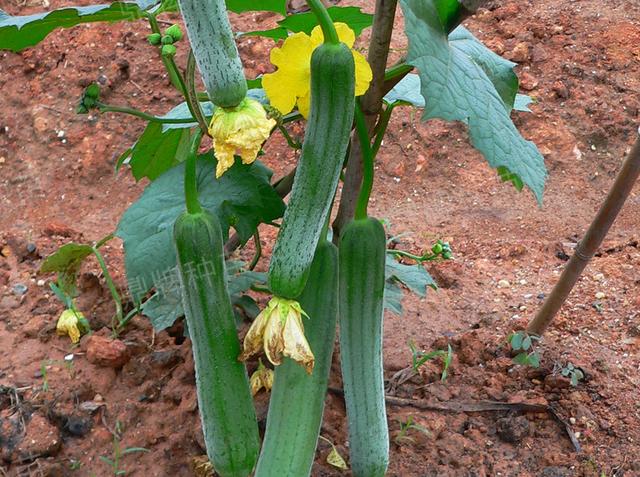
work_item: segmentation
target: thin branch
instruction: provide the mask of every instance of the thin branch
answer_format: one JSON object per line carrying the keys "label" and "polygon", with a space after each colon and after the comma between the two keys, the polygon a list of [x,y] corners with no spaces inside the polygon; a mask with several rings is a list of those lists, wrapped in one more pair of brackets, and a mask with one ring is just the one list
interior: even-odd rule
{"label": "thin branch", "polygon": [[565,301],[585,268],[603,241],[623,206],[640,174],[640,127],[638,131],[639,136],[616,178],[605,200],[585,235],[576,248],[574,254],[569,261],[558,281],[538,312],[527,328],[527,332],[531,334],[541,336],[545,331]]}

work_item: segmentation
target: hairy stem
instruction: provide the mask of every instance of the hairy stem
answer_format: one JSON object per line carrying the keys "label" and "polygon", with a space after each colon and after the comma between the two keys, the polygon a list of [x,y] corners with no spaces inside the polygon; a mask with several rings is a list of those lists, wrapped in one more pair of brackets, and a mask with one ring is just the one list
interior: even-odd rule
{"label": "hairy stem", "polygon": [[152,122],[156,122],[166,124],[183,124],[192,123],[196,120],[194,117],[188,118],[163,118],[146,113],[133,108],[105,104],[100,102],[96,102],[97,107],[101,113],[111,112],[127,114]]}
{"label": "hairy stem", "polygon": [[583,238],[580,242],[553,289],[534,318],[528,326],[527,332],[531,334],[541,336],[547,328],[567,298],[584,269],[593,256],[604,239],[623,206],[640,174],[640,129],[638,130],[639,136],[616,178],[604,202]]}
{"label": "hairy stem", "polygon": [[321,0],[307,0],[307,4],[316,17],[322,29],[325,43],[336,44],[340,42],[333,22],[325,6]]}
{"label": "hairy stem", "polygon": [[369,138],[369,134],[363,113],[357,102],[355,108],[355,118],[356,128],[362,152],[363,168],[363,178],[359,195],[357,201],[355,215],[356,219],[367,219],[367,208],[373,184],[374,174],[374,157]]}
{"label": "hairy stem", "polygon": [[[116,313],[117,323],[121,322],[123,318],[123,312],[121,298],[109,272],[103,257],[99,251],[97,247],[93,246],[92,250],[98,262],[103,274],[105,281],[114,301],[116,309]],[[117,325],[111,326],[114,330],[117,326]]]}
{"label": "hairy stem", "polygon": [[202,209],[198,199],[197,182],[197,177],[196,173],[197,165],[197,154],[203,134],[202,130],[198,129],[193,136],[190,147],[185,166],[185,176],[184,183],[186,206],[188,213],[193,214],[202,212]]}
{"label": "hairy stem", "polygon": [[199,103],[198,96],[195,87],[195,74],[196,64],[195,57],[192,50],[189,50],[189,52],[185,77],[186,77],[186,86],[185,90],[186,94],[186,100],[190,111],[194,116],[196,118],[199,125],[204,134],[207,134],[208,130],[208,125]]}

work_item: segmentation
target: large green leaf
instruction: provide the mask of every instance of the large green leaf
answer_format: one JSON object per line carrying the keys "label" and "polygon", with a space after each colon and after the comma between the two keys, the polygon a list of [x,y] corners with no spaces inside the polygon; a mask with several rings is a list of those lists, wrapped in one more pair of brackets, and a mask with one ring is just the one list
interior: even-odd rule
{"label": "large green leaf", "polygon": [[[153,284],[156,290],[153,296],[142,305],[142,313],[149,318],[156,331],[160,331],[173,325],[176,319],[184,315],[178,273],[176,267],[173,267]],[[226,261],[227,287],[232,303],[236,306],[245,307],[256,303],[243,294],[254,285],[266,283],[266,274],[252,271],[244,270],[245,262]]]}
{"label": "large green leaf", "polygon": [[81,7],[67,7],[53,11],[23,16],[11,16],[0,9],[0,50],[10,50],[16,52],[39,43],[50,33],[57,28],[69,28],[83,23],[94,22],[110,22],[135,20],[144,16],[144,11],[155,5],[157,0],[140,0],[136,2],[116,2],[109,4],[85,6]]}
{"label": "large green leaf", "polygon": [[542,156],[535,145],[522,137],[511,120],[503,98],[484,69],[489,69],[490,64],[473,58],[465,49],[469,44],[461,48],[450,43],[447,32],[440,19],[434,0],[400,0],[405,16],[405,30],[409,39],[408,62],[418,68],[421,81],[421,90],[426,102],[423,120],[434,118],[461,121],[468,124],[471,141],[474,147],[480,151],[491,166],[498,169],[501,177],[512,181],[517,186],[523,183],[530,188],[541,203],[547,173]]}
{"label": "large green leaf", "polygon": [[386,258],[386,280],[396,280],[402,283],[412,292],[421,297],[425,297],[427,287],[437,290],[437,285],[435,281],[421,264],[408,265],[400,263],[394,258],[392,254],[388,254]]}
{"label": "large green leaf", "polygon": [[[177,0],[138,0],[130,2],[116,2],[109,4],[94,5],[78,7],[66,7],[52,11],[22,16],[12,16],[0,9],[0,50],[10,50],[16,52],[37,44],[53,31],[58,28],[69,28],[83,23],[129,21],[139,19],[145,16],[146,11],[153,10],[157,13],[174,11],[178,11]],[[226,0],[228,10],[238,13],[249,11],[271,11],[286,15],[286,0]]]}
{"label": "large green leaf", "polygon": [[[293,14],[278,22],[280,26],[269,30],[254,31],[245,33],[245,35],[267,37],[276,40],[287,38],[289,31],[296,33],[299,32],[310,34],[314,27],[318,25],[317,18],[312,12]],[[328,8],[329,14],[334,22],[339,22],[346,23],[353,30],[357,36],[366,28],[371,27],[373,20],[373,15],[362,12],[360,7],[341,7],[336,6]]]}
{"label": "large green leaf", "polygon": [[153,181],[169,169],[185,159],[189,148],[190,131],[188,128],[172,129],[163,132],[161,123],[154,122],[148,124],[139,139],[131,149],[129,163],[136,181],[146,177]]}
{"label": "large green leaf", "polygon": [[[413,73],[409,73],[392,88],[384,97],[384,101],[389,104],[405,104],[414,106],[420,108],[424,108],[425,104],[425,100],[421,92],[421,83],[419,75]],[[521,112],[531,112],[528,106],[534,102],[530,96],[522,94],[516,94],[513,106],[513,110]]]}
{"label": "large green leaf", "polygon": [[[123,239],[125,251],[125,266],[131,294],[135,301],[139,301],[159,278],[175,266],[175,255],[172,243],[172,227],[177,217],[185,210],[184,188],[184,162],[165,173],[147,187],[140,198],[124,212],[115,234]],[[215,179],[215,160],[211,153],[199,157],[197,174],[199,197],[203,206],[218,216],[223,227],[223,234],[227,239],[229,227],[233,226],[243,241],[249,240],[260,222],[270,222],[282,216],[285,205],[270,184],[271,171],[257,161],[251,165],[241,164],[240,160],[219,179]]]}
{"label": "large green leaf", "polygon": [[239,13],[250,11],[272,11],[286,16],[286,6],[287,0],[226,0],[226,4],[228,9],[234,12]]}

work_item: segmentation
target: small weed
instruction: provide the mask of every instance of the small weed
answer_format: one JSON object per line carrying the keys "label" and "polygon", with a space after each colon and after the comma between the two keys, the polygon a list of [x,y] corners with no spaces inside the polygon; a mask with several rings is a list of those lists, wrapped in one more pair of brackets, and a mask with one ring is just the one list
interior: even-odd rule
{"label": "small weed", "polygon": [[120,440],[121,432],[121,425],[119,421],[117,421],[115,431],[113,437],[113,453],[112,458],[102,456],[98,457],[104,462],[111,467],[114,476],[126,475],[126,471],[120,468],[122,459],[125,455],[137,452],[149,452],[148,449],[140,447],[131,447],[122,449]]}
{"label": "small weed", "polygon": [[522,351],[513,358],[514,363],[525,366],[530,366],[536,368],[540,367],[540,355],[533,347],[535,341],[539,341],[541,338],[535,335],[530,335],[524,331],[518,331],[511,334],[507,339],[511,347],[515,351]]}
{"label": "small weed", "polygon": [[430,433],[424,426],[413,422],[413,416],[409,416],[409,418],[405,421],[399,421],[400,427],[400,431],[394,439],[394,441],[399,447],[404,443],[415,443],[415,439],[409,436],[408,435],[409,431],[414,430],[419,432],[429,437]]}
{"label": "small weed", "polygon": [[441,376],[441,382],[445,382],[448,376],[448,370],[453,357],[453,351],[450,345],[448,345],[448,351],[440,350],[433,351],[426,353],[417,349],[414,342],[410,342],[409,345],[412,355],[412,368],[417,373],[422,366],[428,361],[439,357],[443,357],[443,366]]}
{"label": "small weed", "polygon": [[583,372],[580,368],[576,368],[571,362],[568,362],[565,367],[558,363],[554,367],[554,373],[559,371],[562,376],[570,378],[570,382],[573,387],[577,387],[578,383],[586,377]]}

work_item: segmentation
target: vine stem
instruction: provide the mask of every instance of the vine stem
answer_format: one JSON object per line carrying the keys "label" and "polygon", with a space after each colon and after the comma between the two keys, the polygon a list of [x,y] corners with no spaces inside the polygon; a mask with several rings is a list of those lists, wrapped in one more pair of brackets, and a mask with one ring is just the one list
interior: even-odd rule
{"label": "vine stem", "polygon": [[373,185],[374,173],[374,157],[369,138],[369,131],[362,111],[358,102],[356,102],[354,119],[361,148],[363,164],[363,178],[356,206],[355,215],[355,219],[367,219],[367,208]]}
{"label": "vine stem", "polygon": [[190,148],[185,167],[185,180],[184,184],[187,212],[191,214],[196,214],[202,212],[202,209],[198,199],[196,167],[197,163],[197,152],[204,133],[201,129],[197,129],[191,141]]}
{"label": "vine stem", "polygon": [[105,104],[100,102],[96,102],[97,107],[101,113],[111,112],[128,114],[148,121],[166,124],[181,124],[192,123],[197,120],[193,117],[189,118],[164,118],[152,115],[136,109],[122,106],[117,106]]}
{"label": "vine stem", "polygon": [[96,258],[102,271],[105,281],[114,301],[116,309],[116,316],[119,324],[123,318],[123,310],[120,296],[109,272],[103,257],[96,246],[92,247],[92,251]]}
{"label": "vine stem", "polygon": [[196,64],[195,57],[192,50],[190,48],[188,57],[185,75],[186,79],[185,91],[186,95],[185,98],[190,111],[194,116],[196,118],[201,130],[205,133],[208,133],[208,124],[201,108],[195,86],[195,74]]}
{"label": "vine stem", "polygon": [[541,336],[548,327],[566,300],[583,271],[601,244],[619,213],[632,190],[640,175],[640,127],[636,141],[615,180],[606,198],[583,238],[578,245],[573,255],[565,267],[558,281],[532,321],[528,325],[527,332],[533,335]]}
{"label": "vine stem", "polygon": [[340,42],[338,35],[332,20],[326,8],[321,0],[307,0],[307,4],[313,13],[315,14],[323,32],[325,43],[334,44],[339,44]]}
{"label": "vine stem", "polygon": [[[184,95],[185,95],[185,91],[183,90],[184,84],[180,80],[180,76],[174,63],[164,56],[160,55],[163,64],[169,75],[170,82],[174,87],[176,89]],[[159,26],[158,21],[155,15],[147,12],[147,18],[149,22],[152,32],[156,33],[161,35],[161,31]]]}

